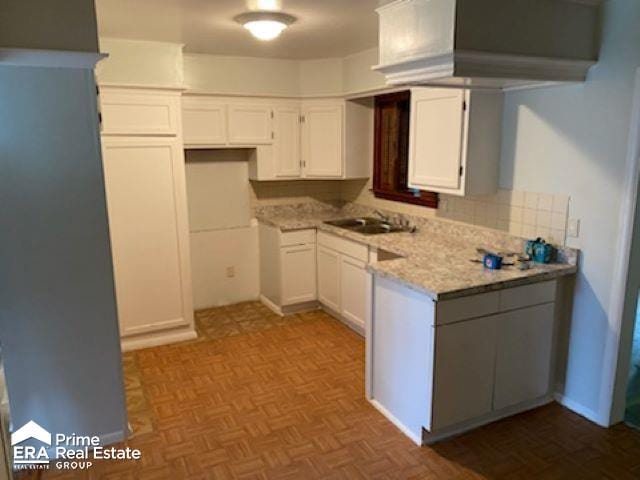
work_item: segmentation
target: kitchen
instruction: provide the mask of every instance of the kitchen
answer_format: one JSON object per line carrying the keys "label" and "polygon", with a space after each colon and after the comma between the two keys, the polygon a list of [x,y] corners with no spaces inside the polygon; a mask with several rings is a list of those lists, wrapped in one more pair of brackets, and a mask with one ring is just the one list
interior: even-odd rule
{"label": "kitchen", "polygon": [[[617,233],[623,198],[617,182],[609,195],[593,195],[617,181],[602,173],[603,163],[615,149],[621,179],[631,122],[618,109],[631,112],[632,73],[638,53],[616,48],[633,38],[624,19],[640,11],[622,1],[547,0],[535,5],[526,2],[425,0],[335,2],[264,6],[227,1],[208,6],[166,1],[154,13],[147,1],[133,6],[114,0],[96,1],[101,59],[96,66],[102,164],[129,431],[103,437],[151,445],[163,432],[179,440],[201,423],[224,432],[238,420],[221,398],[200,399],[204,386],[239,386],[228,371],[244,372],[258,400],[278,374],[294,383],[289,387],[317,409],[325,387],[327,418],[310,409],[286,428],[306,428],[306,414],[322,422],[350,422],[331,411],[331,393],[340,407],[353,404],[402,448],[446,448],[462,434],[481,435],[527,416],[581,415],[588,426],[610,426],[621,419],[615,398],[625,381],[609,386],[608,360],[617,365],[620,353],[607,344],[616,333],[602,305],[613,300],[614,269],[602,250]],[[329,369],[336,377],[323,376],[306,397],[284,355],[288,351],[308,373]],[[243,425],[252,451],[259,427],[268,421],[269,406],[254,406],[255,421]],[[158,460],[172,475],[189,477],[188,451],[182,467]],[[220,475],[238,475],[236,459],[214,463]],[[278,31],[250,30],[259,21],[279,22]],[[253,394],[232,398],[249,413]],[[362,430],[332,428],[332,434],[362,436]],[[317,469],[311,476],[349,471],[348,461],[337,471]],[[589,123],[597,109],[611,124]],[[315,349],[330,345],[337,364]],[[283,467],[277,459],[272,466],[255,467],[254,474]],[[292,343],[306,331],[318,336]],[[261,385],[259,369],[270,372]],[[278,404],[275,392],[265,405]],[[600,21],[608,27],[600,40]]]}

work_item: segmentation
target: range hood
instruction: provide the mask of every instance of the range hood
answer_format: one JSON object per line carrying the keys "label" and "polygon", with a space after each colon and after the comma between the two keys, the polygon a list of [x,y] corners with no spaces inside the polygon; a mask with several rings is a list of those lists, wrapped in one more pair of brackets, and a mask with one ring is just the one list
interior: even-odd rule
{"label": "range hood", "polygon": [[584,82],[590,67],[597,62],[599,46],[600,0],[398,0],[379,8],[379,64],[372,69],[384,74],[389,85],[432,85],[504,89],[536,87],[550,84]]}

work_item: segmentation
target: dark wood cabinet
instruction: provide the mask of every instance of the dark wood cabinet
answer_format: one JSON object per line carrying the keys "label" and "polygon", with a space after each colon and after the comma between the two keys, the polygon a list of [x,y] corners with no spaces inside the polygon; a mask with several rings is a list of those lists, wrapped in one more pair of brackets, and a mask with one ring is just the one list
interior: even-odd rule
{"label": "dark wood cabinet", "polygon": [[437,208],[438,202],[438,193],[410,190],[407,185],[408,175],[409,136],[410,108],[410,91],[403,91],[377,96],[375,100],[374,153],[374,167],[373,192],[376,197],[385,199]]}

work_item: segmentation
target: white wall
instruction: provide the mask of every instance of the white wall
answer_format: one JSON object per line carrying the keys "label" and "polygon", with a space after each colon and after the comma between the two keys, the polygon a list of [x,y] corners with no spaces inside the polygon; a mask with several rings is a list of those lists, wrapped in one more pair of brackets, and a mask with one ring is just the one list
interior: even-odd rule
{"label": "white wall", "polygon": [[370,68],[378,63],[378,48],[374,48],[348,56],[343,59],[343,91],[348,94],[382,88],[386,87],[386,82],[383,75]]}
{"label": "white wall", "polygon": [[51,432],[105,435],[112,441],[119,440],[126,431],[126,415],[118,328],[98,128],[94,77],[91,71],[51,68],[22,68],[0,67],[0,223],[3,227],[0,237],[0,332],[13,425],[17,428],[32,419]]}
{"label": "white wall", "polygon": [[593,68],[586,84],[509,93],[505,97],[503,151],[500,182],[502,188],[570,194],[571,200],[569,216],[581,220],[580,238],[572,243],[582,249],[582,258],[576,284],[569,338],[564,396],[578,411],[602,423],[608,422],[607,393],[602,390],[603,377],[610,372],[603,371],[606,340],[612,333],[608,311],[612,273],[612,252],[618,232],[618,217],[630,115],[630,108],[635,70],[640,64],[640,3],[634,0],[607,0],[604,7],[603,42],[599,64]]}
{"label": "white wall", "polygon": [[294,60],[287,60],[262,58],[224,56],[200,54],[184,54],[184,72],[185,84],[188,89],[224,94],[273,95],[296,95],[300,94],[299,75],[299,63]]}
{"label": "white wall", "polygon": [[316,95],[320,94],[339,95],[343,94],[342,59],[338,58],[330,58],[328,59],[308,60],[299,62],[299,71],[300,93],[303,95]]}
{"label": "white wall", "polygon": [[98,65],[96,74],[100,82],[144,85],[183,86],[189,90],[231,95],[303,96],[338,95],[357,93],[385,87],[384,77],[369,67],[377,63],[377,47],[343,58],[295,60],[182,53],[182,45],[169,43],[110,38],[100,38],[101,51],[110,55]]}
{"label": "white wall", "polygon": [[100,62],[96,69],[96,76],[100,82],[166,86],[182,86],[184,82],[182,45],[173,43],[144,41],[133,41],[101,37],[100,42],[100,48],[101,52],[110,54],[108,58]]}

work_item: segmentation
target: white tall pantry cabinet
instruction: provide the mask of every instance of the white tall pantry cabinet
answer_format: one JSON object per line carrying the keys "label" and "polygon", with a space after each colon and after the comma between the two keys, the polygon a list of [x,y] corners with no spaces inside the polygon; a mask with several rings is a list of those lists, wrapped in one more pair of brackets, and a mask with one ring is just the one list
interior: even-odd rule
{"label": "white tall pantry cabinet", "polygon": [[124,350],[196,337],[193,322],[193,315],[184,160],[180,123],[180,91],[131,89],[103,87],[100,96],[103,119],[102,140],[104,171],[120,331]]}

